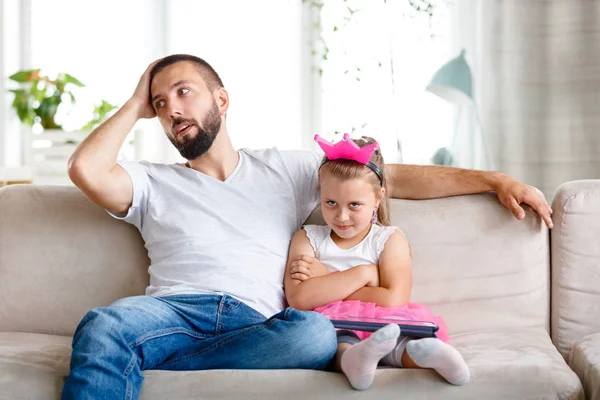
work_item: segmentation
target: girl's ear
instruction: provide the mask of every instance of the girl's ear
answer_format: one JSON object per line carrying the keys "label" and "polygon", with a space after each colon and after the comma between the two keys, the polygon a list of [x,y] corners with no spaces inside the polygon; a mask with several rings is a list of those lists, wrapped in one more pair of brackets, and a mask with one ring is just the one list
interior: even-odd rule
{"label": "girl's ear", "polygon": [[381,197],[378,196],[376,200],[375,201],[375,207],[379,208],[379,206],[381,203]]}
{"label": "girl's ear", "polygon": [[377,197],[375,205],[378,208],[381,203],[382,199],[384,198],[385,192],[385,188],[381,188],[381,191]]}

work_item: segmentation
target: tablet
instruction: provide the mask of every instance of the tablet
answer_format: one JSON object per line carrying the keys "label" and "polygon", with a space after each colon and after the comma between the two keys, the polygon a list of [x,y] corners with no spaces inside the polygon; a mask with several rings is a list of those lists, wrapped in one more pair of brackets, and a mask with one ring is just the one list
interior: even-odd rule
{"label": "tablet", "polygon": [[430,337],[437,337],[436,333],[439,329],[439,327],[431,322],[427,321],[415,321],[390,318],[375,318],[353,317],[350,316],[346,317],[338,317],[330,319],[335,328],[373,332],[391,323],[397,323],[401,329],[401,335],[403,336],[419,338]]}

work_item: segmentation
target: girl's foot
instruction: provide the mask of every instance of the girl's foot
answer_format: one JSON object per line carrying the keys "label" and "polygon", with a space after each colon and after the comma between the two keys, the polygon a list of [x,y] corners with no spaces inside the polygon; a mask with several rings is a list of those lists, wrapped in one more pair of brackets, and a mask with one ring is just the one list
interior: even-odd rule
{"label": "girl's foot", "polygon": [[343,353],[341,360],[341,364],[342,370],[347,377],[353,388],[359,390],[365,390],[372,384],[379,361],[395,347],[398,338],[400,334],[400,327],[396,324],[389,324],[375,332],[367,339],[359,343],[352,346]]}
{"label": "girl's foot", "polygon": [[406,347],[406,351],[412,360],[419,366],[423,368],[430,368],[435,370],[450,383],[454,385],[462,385],[467,383],[470,378],[470,373],[468,367],[461,354],[453,347],[435,338],[425,338],[418,340],[410,340]]}

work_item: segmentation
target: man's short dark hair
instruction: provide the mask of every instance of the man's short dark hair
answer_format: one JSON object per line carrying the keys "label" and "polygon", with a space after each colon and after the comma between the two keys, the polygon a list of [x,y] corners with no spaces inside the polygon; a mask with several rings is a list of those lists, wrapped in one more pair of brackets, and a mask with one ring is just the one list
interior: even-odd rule
{"label": "man's short dark hair", "polygon": [[212,66],[202,59],[193,55],[183,54],[175,54],[166,57],[159,61],[152,69],[150,73],[150,84],[151,84],[155,75],[166,67],[182,61],[188,61],[194,63],[198,68],[198,70],[205,82],[210,92],[224,86],[221,79]]}

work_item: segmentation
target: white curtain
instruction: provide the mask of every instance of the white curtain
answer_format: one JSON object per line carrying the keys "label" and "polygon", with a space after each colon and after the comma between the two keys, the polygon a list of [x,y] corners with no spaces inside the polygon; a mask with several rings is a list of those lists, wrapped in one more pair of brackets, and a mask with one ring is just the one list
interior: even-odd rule
{"label": "white curtain", "polygon": [[539,188],[550,200],[559,184],[570,180],[600,178],[600,57],[600,2],[587,0],[457,0],[457,17],[463,21],[462,33],[457,36],[457,44],[468,47],[475,73],[477,96],[485,133],[490,141],[494,165],[498,169]]}

